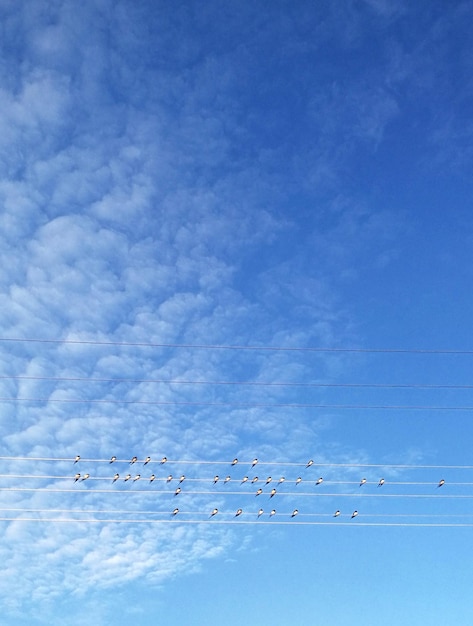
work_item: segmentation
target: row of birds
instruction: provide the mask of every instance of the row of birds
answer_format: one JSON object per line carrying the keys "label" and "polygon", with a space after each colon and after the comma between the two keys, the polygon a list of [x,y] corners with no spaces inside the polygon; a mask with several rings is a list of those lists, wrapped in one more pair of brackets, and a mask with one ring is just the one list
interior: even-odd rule
{"label": "row of birds", "polygon": [[[89,472],[82,475],[80,473],[76,473],[74,480],[75,482],[87,480],[90,476]],[[244,476],[240,484],[247,483],[249,480],[252,485],[260,480],[257,475],[250,481],[249,476]],[[132,475],[129,473],[122,479],[126,482],[132,480]],[[320,476],[315,482],[316,486],[320,485],[325,480]],[[382,487],[386,482],[384,478],[381,478],[378,483],[377,487]],[[164,480],[162,479],[156,479],[155,474],[151,474],[148,480],[152,482],[156,480]],[[132,482],[135,482],[141,479],[141,474],[137,473],[134,477]],[[224,485],[231,481],[231,476],[227,476],[222,481]],[[119,473],[116,473],[112,479],[113,483],[120,479]],[[217,484],[220,480],[219,476],[215,475],[213,479],[213,484]],[[366,484],[368,479],[362,478],[359,484],[360,487]],[[271,476],[268,476],[264,485],[270,484],[273,480]],[[279,485],[286,481],[285,477],[280,477],[277,484]],[[173,480],[173,476],[171,474],[166,478],[166,482],[169,483]],[[442,487],[445,483],[445,479],[441,479],[438,484],[438,487]],[[186,479],[185,475],[181,475],[178,482],[181,483]],[[300,484],[303,478],[299,477],[295,481],[296,485]],[[277,489],[273,488],[270,495],[275,495]],[[260,488],[257,493],[258,496],[263,490]]]}
{"label": "row of birds", "polygon": [[[129,462],[130,465],[140,462],[137,456],[133,456]],[[147,465],[152,461],[150,456],[148,456],[143,460],[143,465]],[[168,458],[165,456],[158,462],[162,465],[168,462]],[[237,465],[239,462],[238,458],[234,458],[230,465],[233,466]],[[313,458],[307,462],[306,467],[307,468],[311,467],[314,463]],[[116,456],[112,456],[109,461],[110,464],[114,463],[118,460]],[[251,467],[256,466],[259,461],[255,457],[251,463]],[[74,463],[78,463],[81,459],[81,455],[77,455],[74,460]]]}
{"label": "row of birds", "polygon": [[[234,517],[240,517],[243,513],[243,509],[239,508],[235,513]],[[209,517],[213,517],[219,513],[218,508],[214,508],[211,513]],[[296,517],[299,513],[298,509],[294,509],[291,515],[292,518]],[[358,516],[358,510],[354,510],[350,518],[353,519]],[[258,510],[257,516],[258,518],[262,516],[264,512],[263,508]],[[170,515],[175,516],[179,513],[179,509],[175,508]],[[341,511],[337,510],[332,517],[338,517],[341,515]],[[276,515],[276,510],[272,509],[269,514],[269,517]]]}

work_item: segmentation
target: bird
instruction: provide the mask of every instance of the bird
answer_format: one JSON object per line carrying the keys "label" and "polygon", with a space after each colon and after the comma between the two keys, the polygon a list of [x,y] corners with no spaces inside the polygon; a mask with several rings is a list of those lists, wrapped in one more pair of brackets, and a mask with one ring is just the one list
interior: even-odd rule
{"label": "bird", "polygon": [[215,516],[218,512],[218,509],[216,508],[214,508],[212,512],[210,517],[211,517]]}
{"label": "bird", "polygon": [[125,482],[127,481],[131,478],[131,474],[127,474],[124,480]]}
{"label": "bird", "polygon": [[91,474],[88,473],[84,474],[84,475],[81,480],[83,481],[89,478],[91,476],[89,475]]}
{"label": "bird", "polygon": [[144,462],[144,465],[146,465],[151,461],[151,457],[149,456],[147,456]]}
{"label": "bird", "polygon": [[298,485],[302,480],[301,476],[300,478],[299,476],[296,480],[296,485]]}
{"label": "bird", "polygon": [[179,480],[179,483],[181,483],[185,480],[185,476],[183,475],[182,474]]}
{"label": "bird", "polygon": [[175,508],[172,513],[173,516],[176,516],[178,514],[179,510],[178,508]]}
{"label": "bird", "polygon": [[167,477],[166,482],[168,483],[172,481],[172,476],[171,474]]}
{"label": "bird", "polygon": [[264,512],[262,508],[260,508],[257,515],[258,515],[259,518]]}
{"label": "bird", "polygon": [[238,463],[238,459],[236,458],[234,458],[231,464],[233,466],[237,464]]}
{"label": "bird", "polygon": [[217,474],[214,478],[213,482],[214,482],[215,485],[219,480],[219,476]]}
{"label": "bird", "polygon": [[273,477],[269,476],[266,481],[266,485],[272,482],[272,478]]}
{"label": "bird", "polygon": [[306,468],[307,468],[313,465],[314,461],[312,459],[310,460],[309,460],[306,466]]}
{"label": "bird", "polygon": [[360,486],[359,484],[360,487],[366,483],[367,481],[367,479],[366,478],[362,478],[360,482]]}
{"label": "bird", "polygon": [[358,512],[356,509],[352,514],[351,519],[355,518],[358,514]]}
{"label": "bird", "polygon": [[273,488],[270,493],[270,498],[272,498],[276,493],[276,489],[274,488]]}
{"label": "bird", "polygon": [[262,494],[263,492],[262,488],[259,488],[256,493],[255,495],[258,496]]}
{"label": "bird", "polygon": [[337,510],[336,512],[335,510],[334,517],[338,517],[340,514],[340,510]]}
{"label": "bird", "polygon": [[167,462],[167,457],[164,456],[161,460],[160,464],[163,464]]}
{"label": "bird", "polygon": [[116,456],[112,456],[109,462],[111,464],[116,461]]}
{"label": "bird", "polygon": [[175,491],[174,495],[176,496],[181,493],[181,489],[179,486]]}
{"label": "bird", "polygon": [[241,484],[246,483],[248,480],[248,476],[247,476],[243,477],[243,478],[241,482]]}
{"label": "bird", "polygon": [[251,483],[252,481],[252,484],[256,483],[258,480],[258,476],[256,476],[252,479]]}
{"label": "bird", "polygon": [[119,474],[117,473],[114,475],[113,482],[116,482],[119,478]]}
{"label": "bird", "polygon": [[136,463],[137,459],[138,460],[136,456],[135,456],[131,459],[130,464],[132,464]]}
{"label": "bird", "polygon": [[321,477],[319,478],[318,478],[315,484],[317,485],[315,486],[319,485],[323,482],[323,478]]}
{"label": "bird", "polygon": [[437,486],[438,488],[443,486],[445,483],[445,479],[441,479],[439,482],[438,486]]}
{"label": "bird", "polygon": [[279,478],[278,484],[280,484],[284,482],[285,480],[285,476],[284,478],[283,476]]}
{"label": "bird", "polygon": [[269,515],[271,517],[275,515],[276,514],[276,510],[274,509],[272,510],[271,511]]}
{"label": "bird", "polygon": [[141,475],[139,474],[137,474],[133,480],[134,482],[140,479]]}
{"label": "bird", "polygon": [[77,473],[75,476],[74,481],[77,482],[80,478],[80,473]]}
{"label": "bird", "polygon": [[385,480],[386,479],[382,478],[379,480],[378,487],[379,487],[383,486],[385,482]]}
{"label": "bird", "polygon": [[292,514],[291,517],[295,517],[298,513],[298,509],[295,509]]}
{"label": "bird", "polygon": [[155,476],[153,473],[150,477],[150,482],[153,482],[155,480]]}
{"label": "bird", "polygon": [[81,458],[80,455],[78,455],[75,457],[74,464],[78,462],[80,459]]}
{"label": "bird", "polygon": [[256,457],[252,462],[252,467],[253,467],[258,463],[258,459]]}
{"label": "bird", "polygon": [[228,483],[231,479],[230,475],[229,477],[228,475],[224,480],[224,484]]}
{"label": "bird", "polygon": [[237,517],[241,515],[243,511],[242,510],[240,507],[236,512],[235,517]]}

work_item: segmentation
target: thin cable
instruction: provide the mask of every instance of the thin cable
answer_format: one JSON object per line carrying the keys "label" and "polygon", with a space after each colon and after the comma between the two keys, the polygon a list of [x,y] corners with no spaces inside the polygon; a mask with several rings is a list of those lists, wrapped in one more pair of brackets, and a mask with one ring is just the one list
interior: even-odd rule
{"label": "thin cable", "polygon": [[427,405],[380,405],[346,404],[292,403],[227,402],[191,401],[162,401],[140,400],[94,399],[63,399],[39,397],[0,397],[0,402],[9,403],[24,402],[55,403],[94,404],[141,405],[166,406],[201,406],[224,407],[247,408],[304,408],[366,410],[414,410],[418,411],[422,410],[439,411],[473,411],[473,406],[449,406]]}
{"label": "thin cable", "polygon": [[12,338],[0,337],[0,342],[23,343],[61,344],[72,345],[110,346],[123,347],[165,348],[215,350],[267,351],[333,353],[382,353],[421,354],[469,355],[473,354],[473,350],[445,349],[394,348],[366,348],[344,347],[306,347],[284,346],[272,346],[209,344],[192,344],[141,342],[110,341],[62,339],[28,338]]}
{"label": "thin cable", "polygon": [[394,383],[344,383],[276,381],[272,382],[255,381],[192,380],[137,378],[114,378],[92,377],[68,377],[46,376],[6,375],[0,375],[0,380],[21,380],[62,382],[117,383],[150,383],[176,385],[239,386],[276,387],[331,388],[365,388],[388,389],[473,389],[473,385],[467,384],[452,384]]}

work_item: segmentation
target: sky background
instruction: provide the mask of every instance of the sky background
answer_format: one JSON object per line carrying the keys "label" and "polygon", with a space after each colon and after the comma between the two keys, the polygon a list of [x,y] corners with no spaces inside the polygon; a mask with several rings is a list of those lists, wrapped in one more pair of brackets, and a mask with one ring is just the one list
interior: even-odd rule
{"label": "sky background", "polygon": [[[473,270],[472,166],[473,162],[473,2],[456,0],[240,1],[0,0],[0,403],[0,561],[0,626],[83,626],[185,624],[295,624],[472,625],[473,472],[471,455]],[[281,475],[286,478],[273,499],[268,494]],[[173,495],[183,474],[182,493]]]}

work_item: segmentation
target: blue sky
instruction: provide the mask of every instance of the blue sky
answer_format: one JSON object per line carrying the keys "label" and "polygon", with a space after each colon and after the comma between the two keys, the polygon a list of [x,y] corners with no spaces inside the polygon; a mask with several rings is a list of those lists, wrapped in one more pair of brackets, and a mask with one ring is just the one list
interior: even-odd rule
{"label": "blue sky", "polygon": [[[305,2],[178,2],[115,0],[0,1],[0,203],[0,392],[1,626],[165,624],[298,624],[471,625],[473,616],[470,586],[473,508],[471,353],[473,212],[472,206],[473,1],[360,0]],[[182,493],[173,495],[183,474]]]}

